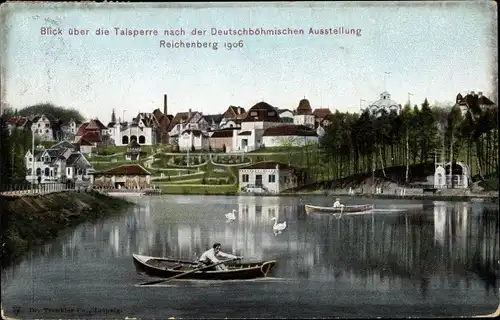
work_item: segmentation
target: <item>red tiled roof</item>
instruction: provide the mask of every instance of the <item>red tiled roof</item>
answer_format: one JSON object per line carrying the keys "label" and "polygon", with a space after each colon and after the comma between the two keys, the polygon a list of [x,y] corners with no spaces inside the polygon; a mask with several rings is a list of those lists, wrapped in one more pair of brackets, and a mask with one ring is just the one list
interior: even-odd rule
{"label": "red tiled roof", "polygon": [[137,164],[132,164],[128,165],[123,165],[113,168],[105,170],[98,172],[98,175],[105,175],[109,176],[116,175],[139,176],[151,175],[151,173],[143,167]]}
{"label": "red tiled roof", "polygon": [[100,130],[108,128],[97,119],[92,119],[88,124],[86,127],[87,130]]}
{"label": "red tiled roof", "polygon": [[82,136],[84,135],[86,131],[86,127],[87,127],[89,123],[87,122],[85,123],[84,123],[79,127],[77,131],[76,136]]}
{"label": "red tiled roof", "polygon": [[9,125],[18,126],[22,126],[26,123],[27,119],[27,118],[20,116],[15,116],[13,117],[12,117],[7,120],[7,124]]}
{"label": "red tiled roof", "polygon": [[263,136],[317,136],[317,132],[313,130],[308,127],[301,125],[280,125],[282,126],[273,127],[269,128],[264,131]]}
{"label": "red tiled roof", "polygon": [[316,118],[323,118],[327,115],[333,113],[327,108],[316,108],[312,113],[315,117]]}
{"label": "red tiled roof", "polygon": [[101,142],[101,137],[99,133],[100,132],[88,131],[83,134],[82,139],[84,139],[88,141],[89,142],[94,143]]}

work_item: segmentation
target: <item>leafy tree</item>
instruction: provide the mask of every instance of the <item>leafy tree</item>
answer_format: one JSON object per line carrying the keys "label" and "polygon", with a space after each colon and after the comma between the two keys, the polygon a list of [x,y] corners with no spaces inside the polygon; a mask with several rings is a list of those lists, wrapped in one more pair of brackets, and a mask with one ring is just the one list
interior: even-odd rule
{"label": "leafy tree", "polygon": [[9,130],[7,123],[8,118],[7,114],[0,115],[0,190],[2,191],[7,190],[12,180],[12,158],[11,160],[12,147]]}
{"label": "leafy tree", "polygon": [[24,108],[17,111],[20,116],[30,117],[33,115],[39,115],[43,114],[50,115],[54,118],[59,120],[63,123],[67,123],[72,119],[79,122],[84,122],[84,117],[75,109],[67,109],[60,107],[54,105],[50,103],[45,103],[41,104],[38,104]]}

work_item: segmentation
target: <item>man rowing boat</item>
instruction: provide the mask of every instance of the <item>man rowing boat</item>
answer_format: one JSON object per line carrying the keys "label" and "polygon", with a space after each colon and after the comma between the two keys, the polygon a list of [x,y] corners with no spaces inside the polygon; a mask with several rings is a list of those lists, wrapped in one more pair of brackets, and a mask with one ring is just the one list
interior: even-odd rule
{"label": "man rowing boat", "polygon": [[338,198],[335,199],[337,200],[333,203],[333,207],[336,208],[344,206],[340,203],[340,199]]}
{"label": "man rowing boat", "polygon": [[[198,260],[199,263],[207,266],[213,264],[221,262],[217,257],[221,257],[229,259],[242,259],[242,257],[235,256],[231,254],[223,253],[225,252],[220,251],[221,245],[220,243],[215,243],[212,248],[204,252]],[[223,270],[227,270],[227,268],[224,264],[220,264],[216,266],[216,270],[219,271]]]}

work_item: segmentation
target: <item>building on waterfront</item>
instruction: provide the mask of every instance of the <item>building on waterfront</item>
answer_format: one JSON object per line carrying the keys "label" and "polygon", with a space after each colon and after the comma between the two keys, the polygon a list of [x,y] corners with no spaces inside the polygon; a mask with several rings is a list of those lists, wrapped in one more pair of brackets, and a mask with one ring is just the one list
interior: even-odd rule
{"label": "building on waterfront", "polygon": [[449,188],[465,189],[469,188],[470,183],[470,171],[469,167],[465,164],[461,162],[455,162],[452,164],[449,162],[445,164],[441,163],[436,163],[435,170],[433,178],[434,182],[434,188],[440,189]]}
{"label": "building on waterfront", "polygon": [[98,188],[103,188],[120,189],[124,188],[129,189],[145,189],[151,187],[151,173],[139,164],[128,164],[101,171],[97,171],[92,174],[90,181],[92,185]]}
{"label": "building on waterfront", "polygon": [[300,170],[286,164],[272,161],[267,161],[258,163],[239,169],[239,186],[238,190],[241,192],[272,193],[279,193],[284,190],[297,187],[299,179],[296,173]]}

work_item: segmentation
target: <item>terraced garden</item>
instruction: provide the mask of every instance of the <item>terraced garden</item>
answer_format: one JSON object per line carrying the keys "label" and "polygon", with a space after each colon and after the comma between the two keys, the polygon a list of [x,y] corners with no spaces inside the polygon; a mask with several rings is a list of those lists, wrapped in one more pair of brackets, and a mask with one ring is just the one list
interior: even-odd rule
{"label": "terraced garden", "polygon": [[[159,188],[164,192],[174,194],[180,193],[203,194],[233,194],[237,191],[238,179],[238,169],[256,162],[271,160],[268,156],[258,156],[250,154],[234,155],[230,154],[212,153],[173,153],[161,148],[147,147],[143,149],[137,161],[131,161],[125,160],[126,147],[112,147],[108,148],[97,148],[89,159],[94,168],[99,171],[126,164],[140,164],[152,173],[153,185]],[[282,161],[284,159],[274,159]]]}

